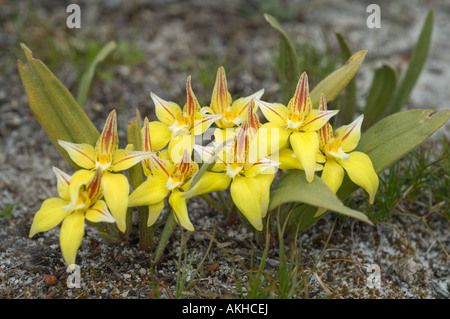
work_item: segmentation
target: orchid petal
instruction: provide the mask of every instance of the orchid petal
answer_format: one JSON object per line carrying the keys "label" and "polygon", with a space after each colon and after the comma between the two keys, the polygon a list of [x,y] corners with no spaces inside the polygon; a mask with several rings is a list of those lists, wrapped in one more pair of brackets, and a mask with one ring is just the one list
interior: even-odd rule
{"label": "orchid petal", "polygon": [[49,198],[43,202],[40,208],[34,216],[32,225],[29,234],[29,238],[33,237],[37,233],[48,231],[56,226],[67,216],[67,212],[61,208],[68,203],[67,201],[59,198]]}
{"label": "orchid petal", "polygon": [[301,163],[304,168],[306,175],[307,180],[310,184],[313,181],[316,168],[316,157],[319,150],[319,138],[317,132],[293,132],[290,137],[290,142],[293,150],[295,154]]}
{"label": "orchid petal", "polygon": [[263,158],[271,154],[275,154],[280,150],[285,148],[288,144],[291,132],[283,128],[277,126],[273,123],[269,122],[263,124],[257,131],[256,135],[257,137],[251,141],[250,145],[249,154],[249,158],[254,157],[253,153],[256,152],[257,154],[257,159]]}
{"label": "orchid petal", "polygon": [[149,227],[151,226],[156,222],[160,215],[165,205],[165,200],[161,200],[160,202],[148,206],[148,212],[147,227]]}
{"label": "orchid petal", "polygon": [[226,108],[230,106],[232,101],[231,95],[228,91],[227,86],[227,82],[225,70],[221,65],[217,72],[216,79],[212,94],[210,107],[214,112],[216,114],[224,114]]}
{"label": "orchid petal", "polygon": [[71,176],[67,174],[61,170],[56,167],[53,167],[53,171],[57,179],[57,190],[60,197],[68,201],[70,200],[69,185]]}
{"label": "orchid petal", "polygon": [[65,218],[62,224],[60,231],[60,245],[63,257],[67,265],[72,265],[76,263],[76,258],[77,252],[81,244],[84,234],[84,222],[85,220],[84,211],[76,211]]}
{"label": "orchid petal", "polygon": [[220,191],[227,189],[231,182],[231,178],[226,175],[228,174],[222,173],[211,172],[205,171],[195,185],[189,190],[181,195],[181,197],[186,198],[191,198],[191,197],[208,193]]}
{"label": "orchid petal", "polygon": [[126,232],[126,219],[128,204],[128,198],[130,189],[128,180],[123,174],[119,173],[112,173],[105,171],[102,177],[102,183],[104,191],[104,197],[107,204],[111,213],[115,220],[119,230],[122,232]]}
{"label": "orchid petal", "polygon": [[91,169],[95,168],[96,162],[95,155],[95,151],[94,147],[88,144],[82,143],[84,144],[77,144],[64,141],[58,140],[59,145],[66,150],[71,159],[78,165],[83,168],[87,169]]}
{"label": "orchid petal", "polygon": [[250,167],[245,169],[245,173],[244,173],[246,177],[253,177],[257,175],[264,174],[274,174],[280,164],[281,163],[272,160],[268,158],[262,158],[262,159],[250,166]]}
{"label": "orchid petal", "polygon": [[190,134],[186,135],[179,135],[178,137],[171,140],[168,147],[169,156],[174,163],[180,161],[182,157],[185,150],[190,154],[192,154],[193,147],[195,142],[195,138],[193,134]]}
{"label": "orchid petal", "polygon": [[335,159],[328,159],[325,164],[321,175],[321,179],[326,183],[331,190],[335,193],[337,192],[341,185],[344,177],[344,170],[341,165],[334,160]]}
{"label": "orchid petal", "polygon": [[265,117],[269,122],[274,124],[279,127],[286,127],[287,125],[286,121],[288,114],[288,109],[285,105],[278,103],[271,103],[259,100],[255,100],[256,104],[259,108]]}
{"label": "orchid petal", "polygon": [[[147,139],[147,143],[150,141],[149,138],[146,139],[144,134],[143,141],[144,151],[158,151],[162,149],[167,145],[171,138],[172,134],[167,125],[158,121],[153,121],[148,123],[148,137],[151,137],[151,150],[146,146],[145,142]],[[144,126],[145,128],[145,121]]]}
{"label": "orchid petal", "polygon": [[169,194],[169,190],[165,187],[166,183],[165,181],[156,177],[151,176],[145,181],[136,188],[130,195],[128,199],[128,207],[141,206],[152,205],[157,203],[163,200]]}
{"label": "orchid petal", "polygon": [[322,128],[330,119],[332,117],[338,113],[339,112],[338,110],[330,111],[320,111],[316,109],[312,109],[306,117],[304,121],[304,125],[300,128],[305,131],[316,131]]}
{"label": "orchid petal", "polygon": [[166,101],[155,94],[151,92],[151,97],[155,105],[155,112],[157,117],[160,121],[170,127],[176,120],[182,116],[182,111],[179,105],[173,102]]}
{"label": "orchid petal", "polygon": [[80,193],[80,187],[87,184],[94,176],[96,171],[84,170],[78,170],[71,176],[69,187],[70,201],[69,205],[65,206],[64,208],[66,211],[71,210],[76,210],[79,204],[85,205],[79,197]]}
{"label": "orchid petal", "polygon": [[114,154],[111,171],[115,172],[119,172],[125,170],[150,157],[151,153],[150,152],[132,151],[127,150],[123,149],[118,149]]}
{"label": "orchid petal", "polygon": [[186,83],[186,103],[183,109],[184,112],[191,118],[193,118],[196,113],[200,111],[201,108],[199,103],[192,89],[191,82],[191,76],[189,76]]}
{"label": "orchid petal", "polygon": [[86,211],[86,215],[85,215],[87,220],[94,223],[104,222],[109,223],[114,223],[115,221],[114,217],[110,213],[106,204],[104,200],[98,200],[93,206]]}
{"label": "orchid petal", "polygon": [[367,191],[369,195],[369,202],[373,203],[376,192],[378,188],[379,182],[378,177],[373,167],[372,161],[369,156],[361,152],[356,152],[356,151],[349,154],[351,158],[344,160],[339,160],[339,164],[345,169],[349,177],[353,182]]}
{"label": "orchid petal", "polygon": [[192,135],[199,135],[204,133],[211,125],[220,120],[223,116],[222,114],[217,115],[213,114],[206,114],[199,112],[195,114],[194,118],[194,122],[193,126],[190,131]]}
{"label": "orchid petal", "polygon": [[294,96],[291,99],[288,104],[289,115],[292,117],[293,113],[299,116],[299,121],[303,121],[306,115],[308,115],[312,108],[311,97],[310,99],[309,90],[308,77],[306,73],[307,72],[303,72],[298,82]]}
{"label": "orchid petal", "polygon": [[231,181],[230,191],[233,201],[239,210],[252,225],[257,230],[261,231],[263,228],[262,218],[266,215],[270,196],[269,195],[269,190],[267,186],[273,181],[273,175],[267,174],[268,175],[263,174],[252,177],[247,177],[238,175]]}
{"label": "orchid petal", "polygon": [[359,142],[361,135],[361,131],[360,131],[364,116],[363,114],[362,114],[350,124],[342,126],[337,129],[336,128],[335,137],[342,140],[342,150],[345,152],[349,152],[356,148]]}
{"label": "orchid petal", "polygon": [[112,160],[112,155],[118,148],[118,139],[117,122],[117,118],[115,110],[110,112],[110,113],[107,119],[102,132],[97,142],[95,147],[95,151],[101,164],[110,163]]}
{"label": "orchid petal", "polygon": [[182,193],[179,189],[174,189],[169,197],[169,203],[173,210],[176,216],[176,219],[180,226],[181,226],[190,231],[194,231],[195,230],[189,218],[188,213],[186,199],[181,197]]}
{"label": "orchid petal", "polygon": [[237,117],[245,117],[245,115],[250,104],[252,100],[256,100],[261,98],[264,93],[264,89],[262,89],[248,96],[239,98],[234,101],[231,106],[231,109],[236,111]]}

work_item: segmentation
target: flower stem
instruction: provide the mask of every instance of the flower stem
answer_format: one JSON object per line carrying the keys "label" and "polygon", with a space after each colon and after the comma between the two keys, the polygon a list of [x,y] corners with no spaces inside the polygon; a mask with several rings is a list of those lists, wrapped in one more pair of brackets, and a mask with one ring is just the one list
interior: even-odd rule
{"label": "flower stem", "polygon": [[140,249],[144,251],[148,251],[152,248],[153,244],[153,241],[154,227],[147,227],[148,214],[149,214],[147,206],[142,206],[138,208],[139,216],[140,238]]}
{"label": "flower stem", "polygon": [[153,258],[153,262],[154,264],[158,263],[161,257],[163,252],[167,245],[168,241],[170,238],[177,224],[173,211],[170,211],[162,233],[160,238],[159,243],[155,251]]}

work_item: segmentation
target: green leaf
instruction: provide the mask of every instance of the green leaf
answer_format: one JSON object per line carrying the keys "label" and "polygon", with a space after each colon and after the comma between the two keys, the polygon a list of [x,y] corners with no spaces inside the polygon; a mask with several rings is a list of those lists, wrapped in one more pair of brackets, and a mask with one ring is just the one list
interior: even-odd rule
{"label": "green leaf", "polygon": [[[431,115],[432,110],[410,110],[393,114],[381,120],[364,133],[361,137],[359,144],[355,150],[360,151],[368,155],[371,159],[376,173],[378,174],[400,159],[409,152],[421,144],[437,130],[447,122],[450,117],[450,111],[446,110]],[[343,199],[355,191],[358,187],[346,177],[337,194],[339,198]]]}
{"label": "green leaf", "polygon": [[[142,151],[141,123],[141,118],[140,114],[138,110],[136,110],[136,120],[128,123],[127,136],[128,134],[128,143],[133,145],[133,151]],[[143,181],[143,174],[144,176],[142,165],[138,164],[140,165],[135,165],[129,169],[130,179],[133,189],[136,189]]]}
{"label": "green leaf", "polygon": [[317,176],[314,178],[313,182],[309,183],[306,181],[306,177],[304,171],[297,170],[293,170],[284,175],[271,192],[271,197],[269,206],[269,210],[272,210],[283,204],[295,202],[303,203],[314,206],[330,210],[349,216],[353,217],[370,224],[371,223],[367,216],[360,212],[349,208],[345,206],[328,186]]}
{"label": "green leaf", "polygon": [[419,76],[427,58],[428,53],[431,41],[433,26],[433,11],[429,10],[417,42],[413,50],[408,68],[399,87],[394,100],[390,108],[390,112],[391,114],[399,111],[404,105],[407,102]]}
{"label": "green leaf", "polygon": [[324,94],[328,102],[334,100],[338,95],[347,85],[352,79],[355,75],[365,57],[367,50],[364,50],[354,53],[348,60],[345,65],[336,70],[319,83],[310,93],[312,103],[314,108],[318,108],[321,94]]}
{"label": "green leaf", "polygon": [[109,54],[116,49],[117,45],[114,41],[110,41],[98,52],[86,71],[81,78],[78,90],[77,99],[78,102],[83,108],[85,104],[89,93],[92,80],[94,76],[97,65],[101,62],[106,59]]}
{"label": "green leaf", "polygon": [[69,163],[76,168],[79,168],[70,158],[65,150],[58,144],[58,140],[62,140],[74,143],[86,143],[94,146],[99,136],[99,132],[90,120],[84,111],[70,93],[42,61],[33,58],[31,50],[22,43],[21,47],[24,51],[27,63],[18,62],[19,73],[27,95],[31,108],[37,119],[52,141],[55,146]]}
{"label": "green leaf", "polygon": [[299,68],[297,56],[295,49],[290,39],[284,30],[279,23],[276,18],[268,14],[264,14],[266,21],[275,29],[279,32],[280,37],[279,68],[280,74],[280,78],[282,94],[282,101],[286,104],[293,95],[295,91],[297,82],[299,77]]}
{"label": "green leaf", "polygon": [[365,131],[384,116],[391,100],[395,89],[397,78],[396,70],[390,65],[385,63],[375,71],[373,79],[367,99],[364,111],[364,121],[362,125],[363,132]]}
{"label": "green leaf", "polygon": [[[356,108],[356,78],[353,78],[348,84],[343,93],[342,105],[339,107],[340,113],[340,123],[345,124],[352,122],[353,120]],[[338,32],[335,32],[341,50],[341,54],[344,64],[351,57],[352,51],[348,43],[342,34]]]}

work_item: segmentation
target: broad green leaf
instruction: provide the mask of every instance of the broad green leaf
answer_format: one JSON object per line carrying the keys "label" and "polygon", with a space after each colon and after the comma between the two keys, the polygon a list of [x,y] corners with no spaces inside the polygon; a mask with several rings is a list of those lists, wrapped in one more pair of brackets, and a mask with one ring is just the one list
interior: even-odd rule
{"label": "broad green leaf", "polygon": [[295,91],[297,82],[299,77],[299,68],[297,56],[295,49],[290,39],[286,33],[277,20],[272,16],[268,14],[264,14],[266,21],[275,29],[279,32],[280,38],[279,66],[281,87],[282,93],[282,101],[286,104],[293,95]]}
{"label": "broad green leaf", "polygon": [[433,12],[431,9],[428,13],[423,26],[417,42],[412,53],[408,68],[401,83],[400,84],[393,103],[390,107],[390,112],[391,114],[399,111],[405,104],[407,102],[421,72],[427,58],[432,36],[433,24]]}
{"label": "broad green leaf", "polygon": [[385,63],[375,71],[373,79],[367,99],[364,111],[364,121],[362,125],[363,132],[365,131],[384,116],[393,95],[395,89],[397,78],[396,70],[390,65]]}
{"label": "broad green leaf", "polygon": [[304,203],[310,205],[327,209],[349,216],[353,217],[370,224],[371,223],[367,216],[360,212],[346,207],[339,199],[319,177],[314,178],[313,182],[309,183],[306,181],[306,177],[304,171],[298,170],[293,170],[284,175],[271,192],[271,196],[269,210],[272,210],[283,204],[295,202]]}
{"label": "broad green leaf", "polygon": [[90,120],[84,111],[65,87],[47,67],[43,62],[32,57],[32,51],[22,43],[21,47],[25,53],[26,63],[18,62],[19,73],[27,95],[31,108],[37,119],[52,141],[55,146],[72,166],[78,167],[70,158],[65,150],[58,144],[58,140],[68,141],[74,143],[86,143],[94,146],[99,136],[99,132]]}
{"label": "broad green leaf", "polygon": [[[441,111],[432,115],[432,110],[411,110],[393,114],[383,119],[374,125],[363,134],[357,147],[355,150],[366,153],[371,159],[376,173],[378,174],[400,159],[409,152],[421,144],[438,129],[446,123],[450,117],[450,111]],[[337,194],[339,198],[343,199],[359,188],[346,177]]]}
{"label": "broad green leaf", "polygon": [[78,89],[77,100],[80,106],[84,107],[89,93],[92,80],[94,76],[96,67],[101,62],[106,59],[109,54],[116,49],[117,45],[114,41],[111,41],[105,45],[96,55],[93,60],[90,64],[87,70],[83,75],[80,82]]}
{"label": "broad green leaf", "polygon": [[[353,121],[356,107],[356,78],[354,77],[348,84],[343,93],[344,93],[341,102],[341,106],[339,107],[340,113],[339,119],[341,124],[345,124],[349,123]],[[338,32],[335,32],[341,50],[341,54],[344,64],[351,57],[352,51],[348,43],[342,34]]]}
{"label": "broad green leaf", "polygon": [[354,53],[348,60],[344,65],[329,75],[323,80],[312,90],[310,94],[312,103],[314,108],[318,108],[321,94],[324,94],[328,102],[334,100],[338,95],[342,91],[355,75],[365,57],[367,50],[364,50]]}

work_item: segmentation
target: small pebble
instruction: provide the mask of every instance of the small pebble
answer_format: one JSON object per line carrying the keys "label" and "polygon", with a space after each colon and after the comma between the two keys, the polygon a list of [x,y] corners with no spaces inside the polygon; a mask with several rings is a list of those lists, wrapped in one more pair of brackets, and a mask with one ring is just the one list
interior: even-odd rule
{"label": "small pebble", "polygon": [[47,275],[44,277],[44,281],[46,285],[51,286],[55,285],[57,281],[57,277],[53,275]]}

